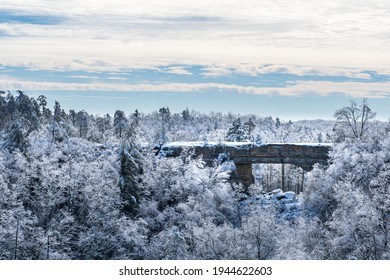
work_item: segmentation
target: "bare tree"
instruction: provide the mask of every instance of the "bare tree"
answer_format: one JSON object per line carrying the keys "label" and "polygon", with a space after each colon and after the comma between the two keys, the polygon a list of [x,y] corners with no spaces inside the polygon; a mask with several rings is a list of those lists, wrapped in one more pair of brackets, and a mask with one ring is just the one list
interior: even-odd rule
{"label": "bare tree", "polygon": [[336,111],[334,115],[337,121],[337,124],[335,128],[336,132],[340,138],[341,137],[345,139],[347,138],[351,138],[355,140],[362,140],[366,135],[369,128],[369,121],[375,118],[376,113],[371,110],[368,105],[367,99],[363,99],[360,105],[357,105],[355,101],[351,100],[351,105],[348,107],[344,107]]}

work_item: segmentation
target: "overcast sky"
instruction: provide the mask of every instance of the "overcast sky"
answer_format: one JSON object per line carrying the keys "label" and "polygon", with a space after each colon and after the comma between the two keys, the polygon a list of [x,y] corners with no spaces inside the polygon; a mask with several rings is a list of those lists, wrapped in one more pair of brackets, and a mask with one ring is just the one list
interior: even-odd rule
{"label": "overcast sky", "polygon": [[166,106],[177,112],[187,108],[205,112],[218,111],[278,116],[285,119],[318,118],[331,119],[335,109],[348,105],[350,99],[367,98],[373,110],[378,112],[378,119],[389,119],[390,94],[390,2],[382,0],[363,1],[359,0],[288,0],[225,0],[221,1],[143,0],[78,1],[72,0],[0,0],[0,90],[23,90],[32,97],[44,93],[51,101],[58,100],[65,109],[85,109],[93,113],[113,113],[116,109],[150,111]]}

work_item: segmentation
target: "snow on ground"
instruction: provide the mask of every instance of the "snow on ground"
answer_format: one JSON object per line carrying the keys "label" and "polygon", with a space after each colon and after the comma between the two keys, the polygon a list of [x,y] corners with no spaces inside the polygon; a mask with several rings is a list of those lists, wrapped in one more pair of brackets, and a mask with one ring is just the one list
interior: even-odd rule
{"label": "snow on ground", "polygon": [[272,207],[278,212],[278,216],[285,218],[291,218],[299,216],[300,212],[301,199],[294,192],[290,191],[284,192],[280,189],[276,189],[270,192],[252,197],[246,199],[240,203],[240,211],[245,215],[249,215],[259,209],[266,209]]}

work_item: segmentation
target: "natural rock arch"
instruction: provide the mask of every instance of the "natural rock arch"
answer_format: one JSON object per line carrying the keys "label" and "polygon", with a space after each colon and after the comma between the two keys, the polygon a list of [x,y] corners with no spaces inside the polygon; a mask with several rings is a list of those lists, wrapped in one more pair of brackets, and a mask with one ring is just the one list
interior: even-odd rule
{"label": "natural rock arch", "polygon": [[315,143],[302,144],[284,143],[275,143],[256,145],[245,142],[204,143],[200,142],[176,142],[163,145],[159,151],[158,154],[168,157],[176,157],[181,155],[184,150],[189,149],[193,151],[194,156],[202,156],[204,161],[208,164],[211,164],[223,154],[235,163],[236,167],[236,174],[232,175],[234,180],[240,182],[245,186],[248,186],[254,182],[252,171],[252,164],[260,163],[277,164],[293,164],[307,171],[312,169],[313,165],[317,163],[324,165],[328,163],[329,156],[328,154],[333,144]]}

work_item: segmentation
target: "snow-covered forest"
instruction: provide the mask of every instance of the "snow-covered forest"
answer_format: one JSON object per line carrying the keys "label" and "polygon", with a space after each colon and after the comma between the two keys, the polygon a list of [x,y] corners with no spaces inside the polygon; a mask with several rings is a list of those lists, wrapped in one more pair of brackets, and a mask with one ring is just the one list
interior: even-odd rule
{"label": "snow-covered forest", "polygon": [[[333,120],[306,120],[293,122],[272,116],[223,114],[218,112],[204,114],[184,108],[181,113],[171,113],[169,108],[158,108],[151,113],[116,111],[114,115],[92,115],[85,111],[63,110],[58,102],[50,109],[46,97],[31,98],[22,91],[14,93],[0,91],[0,259],[390,259],[390,122],[377,121],[366,100],[353,101],[336,111]],[[292,165],[260,164],[254,166],[255,184],[244,191],[243,186],[230,181],[229,161],[217,162],[212,166],[206,166],[201,157],[191,157],[189,153],[177,158],[157,157],[155,148],[173,141],[246,141],[259,145],[266,143],[333,143],[328,166],[316,165],[310,173]]]}

